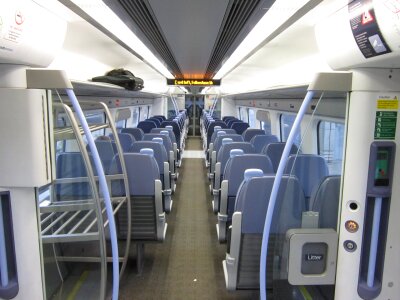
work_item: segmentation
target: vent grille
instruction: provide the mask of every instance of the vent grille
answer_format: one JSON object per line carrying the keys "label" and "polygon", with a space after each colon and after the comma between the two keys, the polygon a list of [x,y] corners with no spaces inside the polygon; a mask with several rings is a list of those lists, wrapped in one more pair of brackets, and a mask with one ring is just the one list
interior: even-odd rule
{"label": "vent grille", "polygon": [[181,71],[175,59],[166,42],[162,32],[159,27],[155,20],[153,12],[149,4],[146,0],[117,0],[143,33],[153,46],[170,69],[175,76],[182,78],[183,76]]}
{"label": "vent grille", "polygon": [[253,13],[255,9],[260,2],[260,0],[231,0],[230,10],[226,13],[224,22],[222,28],[219,33],[206,71],[205,78],[212,78],[215,74],[217,69],[220,65],[226,54],[233,43],[238,36],[242,29]]}

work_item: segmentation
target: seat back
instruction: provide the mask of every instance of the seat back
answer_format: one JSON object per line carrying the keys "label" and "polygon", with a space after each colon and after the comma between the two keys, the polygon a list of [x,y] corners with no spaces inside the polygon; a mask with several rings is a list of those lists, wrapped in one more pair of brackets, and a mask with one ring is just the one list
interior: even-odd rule
{"label": "seat back", "polygon": [[180,149],[181,145],[181,132],[179,126],[176,122],[172,121],[166,121],[162,122],[160,127],[162,128],[166,128],[168,126],[172,126],[172,129],[175,136],[175,140],[177,144],[178,149]]}
{"label": "seat back", "polygon": [[238,134],[242,134],[248,127],[249,129],[249,124],[244,122],[234,122],[231,126],[230,128],[234,129],[237,133]]}
{"label": "seat back", "polygon": [[214,143],[215,140],[217,136],[219,131],[223,131],[227,134],[236,134],[236,131],[232,129],[226,128],[220,128],[218,129],[214,128],[214,131],[211,137],[210,142],[210,143]]}
{"label": "seat back", "polygon": [[[277,143],[270,143],[266,145],[262,151],[262,153],[267,155],[270,159],[273,165],[274,170],[275,174],[278,168],[281,157],[286,143],[284,142],[279,142]],[[299,151],[298,150],[297,146],[293,144],[291,150],[290,149],[290,154],[295,154]]]}
{"label": "seat back", "polygon": [[[81,152],[63,152],[57,155],[56,166],[56,174],[57,178],[68,178],[87,177],[87,173],[84,161]],[[88,182],[80,182],[78,183],[69,183],[57,184],[56,189],[56,196],[57,200],[77,200],[91,198],[93,197],[90,185]]]}
{"label": "seat back", "polygon": [[[168,156],[164,146],[157,142],[151,141],[140,141],[133,143],[133,145],[131,151],[133,153],[140,153],[140,150],[144,148],[148,148],[153,149],[154,153],[154,157],[157,163],[159,170],[160,174],[164,174],[164,162],[168,162]],[[143,168],[142,171],[144,170]]]}
{"label": "seat back", "polygon": [[223,139],[228,138],[232,139],[232,142],[242,142],[244,141],[242,136],[238,134],[224,134],[226,135],[218,136],[217,137],[214,142],[214,146],[213,150],[218,154],[219,151],[222,145],[222,143]]}
{"label": "seat back", "polygon": [[128,133],[132,135],[134,137],[135,141],[139,141],[143,139],[144,132],[143,131],[141,128],[123,128],[121,131],[121,133]]}
{"label": "seat back", "polygon": [[224,116],[222,119],[223,122],[228,123],[226,122],[232,119],[236,119],[236,117],[234,116]]}
{"label": "seat back", "polygon": [[148,118],[147,120],[155,122],[157,126],[157,128],[161,125],[162,121],[158,118],[150,117],[152,118]]}
{"label": "seat back", "polygon": [[243,150],[244,153],[251,154],[255,154],[253,146],[249,143],[245,142],[233,142],[228,144],[222,145],[218,153],[217,158],[217,162],[221,162],[221,176],[223,173],[227,162],[230,157],[230,151],[233,149],[239,149]]}
{"label": "seat back", "polygon": [[260,170],[264,174],[269,175],[273,174],[273,169],[272,164],[270,160],[266,155],[258,154],[245,154],[232,157],[230,157],[226,165],[223,177],[223,179],[228,181],[227,201],[227,205],[226,209],[228,217],[228,223],[231,220],[234,209],[236,197],[239,187],[243,181],[245,172],[248,169],[256,169]]}
{"label": "seat back", "polygon": [[[137,153],[124,153],[124,159],[126,167],[129,186],[129,194],[131,197],[131,240],[157,240],[157,233],[155,197],[155,180],[159,179],[160,175],[157,164],[153,156]],[[119,235],[122,237],[126,236],[127,229],[126,206],[122,206],[119,211],[116,218],[118,226]],[[121,174],[120,158],[117,154],[113,160],[110,170],[110,174]],[[125,195],[124,185],[119,182],[113,182],[112,187],[112,195]]]}
{"label": "seat back", "polygon": [[207,132],[207,148],[208,148],[211,138],[212,135],[214,131],[214,127],[216,126],[220,126],[221,128],[225,128],[227,127],[225,123],[221,121],[214,121],[208,125]]}
{"label": "seat back", "polygon": [[268,174],[270,175],[274,173],[271,161],[267,156],[260,154],[242,154],[244,155],[239,155],[229,158],[226,165],[223,176],[223,180],[228,180],[229,184],[228,189],[228,196],[236,196],[238,189],[244,178],[244,174],[245,170],[250,169],[260,169],[264,174]]}
{"label": "seat back", "polygon": [[256,152],[258,153],[262,153],[263,148],[268,144],[271,143],[276,143],[278,142],[278,138],[274,135],[255,135],[250,141],[250,142],[254,147]]}
{"label": "seat back", "polygon": [[235,118],[234,119],[230,119],[226,122],[226,126],[227,124],[228,128],[231,128],[232,124],[237,122],[239,123],[243,122],[242,120]]}
{"label": "seat back", "polygon": [[144,133],[150,133],[151,129],[153,128],[157,128],[157,126],[155,122],[151,120],[146,120],[138,123],[137,128],[138,128],[142,129]]}
{"label": "seat back", "polygon": [[[118,136],[122,150],[125,152],[129,152],[132,146],[132,145],[135,141],[134,137],[131,134],[127,133],[118,133]],[[113,134],[110,134],[110,137],[113,141],[114,139],[114,138]]]}
{"label": "seat back", "polygon": [[167,152],[172,151],[173,149],[173,148],[169,135],[168,136],[160,133],[148,133],[143,136],[143,141],[152,141],[154,137],[155,138],[162,138],[163,142],[163,144]]}
{"label": "seat back", "polygon": [[250,142],[253,137],[259,135],[265,135],[265,131],[263,129],[247,128],[242,134],[244,141],[249,142]]}
{"label": "seat back", "polygon": [[300,154],[298,155],[293,155],[289,156],[284,172],[284,174],[290,174],[296,176],[299,180],[304,192],[306,199],[309,199],[314,189],[318,187],[323,178],[329,175],[328,167],[324,158],[321,156],[310,154]]}
{"label": "seat back", "polygon": [[[108,174],[111,163],[112,160],[115,154],[111,140],[96,140],[95,143],[104,170],[105,174]],[[90,153],[90,148],[88,144],[86,148],[89,153]]]}
{"label": "seat back", "polygon": [[171,142],[172,143],[176,143],[176,138],[174,133],[172,129],[166,128],[153,128],[150,133],[160,134],[163,131],[167,131],[169,135]]}
{"label": "seat back", "polygon": [[310,204],[310,210],[317,212],[319,212],[319,228],[331,228],[335,230],[337,229],[338,211],[340,196],[340,188],[341,176],[327,176],[321,183],[315,191],[311,197]]}
{"label": "seat back", "polygon": [[[241,235],[241,241],[239,259],[239,264],[237,278],[237,288],[259,288],[259,265],[263,230],[270,197],[275,177],[272,175],[260,177],[254,177],[244,181],[240,187],[237,196],[235,211],[242,212]],[[305,202],[301,187],[296,177],[283,176],[278,194],[272,223],[271,234],[268,247],[270,248],[267,260],[267,273],[272,274],[273,262],[275,238],[275,234],[285,235],[287,230],[291,228],[299,228],[301,224],[302,213],[305,209]],[[270,286],[271,282],[267,282],[267,286]]]}

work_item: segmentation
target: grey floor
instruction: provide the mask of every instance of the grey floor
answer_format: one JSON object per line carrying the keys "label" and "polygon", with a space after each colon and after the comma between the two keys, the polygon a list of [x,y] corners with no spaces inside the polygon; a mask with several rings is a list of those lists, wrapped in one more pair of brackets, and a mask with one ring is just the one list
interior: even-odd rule
{"label": "grey floor", "polygon": [[[177,186],[177,190],[173,197],[173,210],[167,217],[168,228],[167,237],[164,243],[146,245],[145,254],[145,265],[143,273],[140,277],[136,272],[135,259],[135,253],[133,253],[127,270],[120,286],[120,299],[259,299],[259,291],[248,291],[226,292],[222,262],[225,256],[226,244],[218,244],[215,229],[216,217],[211,210],[211,196],[208,189],[208,181],[206,177],[206,169],[202,158],[184,158]],[[188,138],[186,150],[201,150],[201,142],[199,138]]]}

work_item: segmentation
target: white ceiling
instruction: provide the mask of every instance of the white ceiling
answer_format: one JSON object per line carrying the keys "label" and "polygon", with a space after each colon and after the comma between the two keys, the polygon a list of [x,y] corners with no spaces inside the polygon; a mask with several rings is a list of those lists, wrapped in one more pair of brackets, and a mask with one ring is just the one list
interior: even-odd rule
{"label": "white ceiling", "polygon": [[217,38],[229,1],[230,0],[167,0],[148,0],[150,4],[172,52],[185,78],[188,78],[184,75],[189,75],[194,78],[203,78],[210,59],[214,44]]}

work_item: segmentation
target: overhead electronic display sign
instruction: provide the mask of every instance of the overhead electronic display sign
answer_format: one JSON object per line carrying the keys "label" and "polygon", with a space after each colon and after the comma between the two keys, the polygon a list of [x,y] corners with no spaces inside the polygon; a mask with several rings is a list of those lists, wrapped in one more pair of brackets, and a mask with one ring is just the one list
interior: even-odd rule
{"label": "overhead electronic display sign", "polygon": [[207,79],[167,79],[167,85],[178,86],[220,86],[221,82],[221,80]]}

